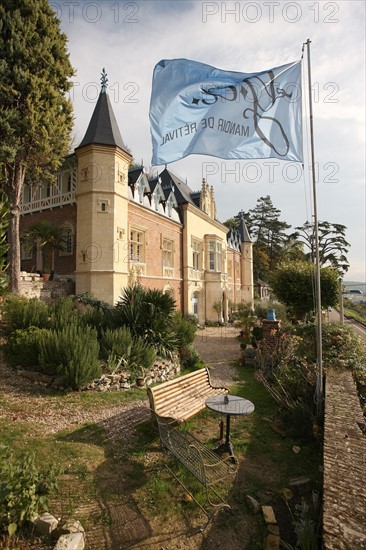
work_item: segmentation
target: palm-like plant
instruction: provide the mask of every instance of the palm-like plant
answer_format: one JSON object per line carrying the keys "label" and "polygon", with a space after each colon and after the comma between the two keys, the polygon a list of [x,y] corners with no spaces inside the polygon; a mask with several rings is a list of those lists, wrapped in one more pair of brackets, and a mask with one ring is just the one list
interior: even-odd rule
{"label": "palm-like plant", "polygon": [[175,300],[168,294],[164,294],[162,291],[154,289],[146,289],[139,285],[135,285],[125,289],[120,302],[116,305],[114,321],[116,325],[126,325],[130,328],[132,335],[136,338],[141,337],[150,345],[154,346],[159,356],[168,356],[177,349],[179,343],[174,324]]}
{"label": "palm-like plant", "polygon": [[54,267],[54,253],[56,249],[61,250],[65,249],[67,236],[66,229],[55,224],[47,220],[42,220],[32,225],[27,231],[23,237],[24,241],[32,244],[35,248],[39,247],[42,251],[42,271],[45,273],[49,273]]}

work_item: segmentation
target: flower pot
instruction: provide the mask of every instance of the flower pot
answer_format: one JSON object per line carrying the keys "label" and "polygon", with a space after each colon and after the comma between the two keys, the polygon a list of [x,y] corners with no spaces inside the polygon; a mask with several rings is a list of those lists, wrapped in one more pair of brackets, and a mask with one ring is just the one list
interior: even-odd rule
{"label": "flower pot", "polygon": [[143,377],[137,377],[136,380],[136,385],[140,387],[143,387],[145,384],[145,378]]}
{"label": "flower pot", "polygon": [[50,277],[50,274],[48,273],[43,273],[42,277],[44,281],[48,281]]}

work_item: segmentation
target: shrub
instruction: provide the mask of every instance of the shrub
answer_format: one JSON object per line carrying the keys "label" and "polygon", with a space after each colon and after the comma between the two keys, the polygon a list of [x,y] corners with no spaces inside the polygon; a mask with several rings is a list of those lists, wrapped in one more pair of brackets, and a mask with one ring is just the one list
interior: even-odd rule
{"label": "shrub", "polygon": [[190,344],[193,343],[197,329],[197,319],[195,324],[190,320],[184,318],[180,312],[176,312],[173,318],[173,324],[174,330],[177,336],[178,344],[178,349],[181,350]]}
{"label": "shrub", "polygon": [[64,328],[72,323],[81,323],[81,318],[75,308],[73,299],[70,297],[62,298],[50,306],[50,327],[55,330],[59,330]]}
{"label": "shrub", "polygon": [[130,355],[133,342],[131,332],[129,328],[125,326],[119,328],[114,330],[108,329],[103,332],[101,338],[101,353],[104,358],[106,358],[110,355],[113,355],[121,357],[129,357]]}
{"label": "shrub", "polygon": [[276,318],[282,321],[283,324],[287,319],[287,315],[286,306],[278,301],[266,300],[262,300],[260,301],[256,301],[254,305],[254,309],[256,316],[260,319],[267,319],[267,313],[269,309],[274,309],[276,314]]}
{"label": "shrub", "polygon": [[32,521],[38,516],[40,511],[48,510],[49,504],[48,498],[53,492],[57,490],[57,477],[60,472],[52,465],[47,466],[42,461],[41,468],[37,467],[34,456],[30,454],[25,453],[17,458],[7,447],[3,446],[0,449],[0,522],[1,528],[6,528],[10,536],[26,521]]}
{"label": "shrub", "polygon": [[142,337],[138,337],[133,340],[132,348],[128,360],[128,369],[132,372],[138,375],[139,372],[141,374],[145,371],[151,369],[156,358],[156,352],[153,346],[149,345]]}
{"label": "shrub", "polygon": [[192,344],[188,344],[182,349],[180,354],[181,366],[183,369],[194,370],[203,367],[202,361],[197,351]]}
{"label": "shrub", "polygon": [[148,344],[155,347],[158,355],[164,357],[170,357],[178,347],[178,339],[174,329],[173,319],[175,310],[175,300],[168,294],[164,294],[162,291],[154,289],[146,289],[139,285],[136,285],[125,289],[121,300],[114,309],[113,319],[116,326],[125,325],[129,327],[134,338],[139,337],[143,338]]}
{"label": "shrub", "polygon": [[15,366],[20,365],[26,367],[36,365],[38,365],[39,344],[40,335],[46,329],[39,329],[41,328],[31,326],[25,329],[20,329],[13,332],[9,337],[7,342],[4,346],[5,357],[9,364]]}
{"label": "shrub", "polygon": [[32,326],[42,328],[47,328],[49,321],[49,313],[47,305],[43,302],[35,298],[29,300],[25,298],[16,296],[8,296],[3,304],[2,309],[4,316],[4,320],[7,326],[8,332],[11,332],[18,329],[24,329]]}
{"label": "shrub", "polygon": [[48,331],[42,334],[39,345],[39,361],[40,365],[45,372],[52,374],[57,374],[63,376],[68,387],[75,389],[79,389],[83,387],[92,380],[99,377],[101,373],[100,365],[98,360],[99,346],[96,331],[89,327],[82,327],[75,323],[65,327],[59,331]]}

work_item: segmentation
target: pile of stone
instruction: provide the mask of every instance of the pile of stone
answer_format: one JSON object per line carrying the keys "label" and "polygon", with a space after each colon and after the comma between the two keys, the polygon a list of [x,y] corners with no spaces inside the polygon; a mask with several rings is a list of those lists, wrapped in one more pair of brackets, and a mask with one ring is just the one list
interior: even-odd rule
{"label": "pile of stone", "polygon": [[[132,387],[141,386],[147,386],[169,380],[177,376],[181,372],[178,356],[172,360],[159,360],[155,362],[151,370],[146,373],[139,384],[135,377],[137,376],[123,370],[119,370],[113,373],[102,374],[100,378],[93,381],[83,389],[102,392],[128,390]],[[32,381],[36,385],[47,387],[51,387],[60,390],[66,390],[65,381],[60,376],[50,376],[40,372],[26,370],[19,366],[17,369],[17,374]]]}
{"label": "pile of stone", "polygon": [[140,383],[136,379],[137,376],[123,370],[120,370],[114,373],[108,374],[104,374],[98,379],[90,383],[85,389],[102,392],[128,390],[136,386],[147,386],[169,380],[177,376],[180,371],[180,365],[177,357],[173,360],[159,360],[155,362],[151,370],[145,374]]}
{"label": "pile of stone", "polygon": [[36,534],[45,535],[50,535],[57,540],[54,550],[83,550],[85,547],[85,531],[79,521],[69,521],[61,525],[58,520],[49,513],[45,513],[34,521]]}

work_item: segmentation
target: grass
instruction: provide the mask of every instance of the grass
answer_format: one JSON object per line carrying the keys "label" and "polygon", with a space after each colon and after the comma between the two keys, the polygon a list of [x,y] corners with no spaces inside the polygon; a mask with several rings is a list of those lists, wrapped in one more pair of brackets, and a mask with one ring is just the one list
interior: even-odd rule
{"label": "grass", "polygon": [[[157,434],[149,421],[139,425],[136,436],[131,441],[109,440],[104,429],[100,425],[91,423],[54,434],[45,434],[39,424],[23,421],[20,414],[12,421],[0,421],[0,435],[3,442],[19,452],[27,450],[34,453],[41,464],[54,461],[64,472],[60,480],[60,494],[53,498],[51,511],[58,517],[79,519],[90,537],[95,537],[96,544],[89,538],[90,547],[102,548],[108,531],[108,537],[120,537],[114,546],[128,548],[130,537],[135,536],[136,540],[146,540],[155,533],[187,532],[187,525],[195,525],[203,520],[198,509],[164,467],[167,462],[181,477],[200,502],[205,502],[205,490],[178,462],[161,452]],[[235,517],[220,516],[218,525],[223,533],[230,532],[231,540],[239,540],[242,548],[257,549],[265,533],[263,521],[260,515],[254,516],[248,510],[245,497],[248,493],[264,504],[278,504],[281,492],[291,477],[303,475],[310,477],[312,488],[320,489],[322,476],[319,472],[320,450],[315,442],[306,443],[290,437],[283,438],[271,428],[278,407],[260,382],[255,379],[253,367],[238,367],[238,382],[230,389],[231,393],[247,398],[255,404],[255,411],[251,416],[232,419],[232,441],[240,465],[237,485],[232,489],[230,499],[235,511]],[[120,393],[98,393],[86,392],[45,395],[43,410],[51,405],[61,409],[67,403],[88,410],[120,402],[147,399],[144,389]],[[189,429],[200,439],[213,446],[218,434],[219,416],[212,412],[205,411],[189,422]],[[26,413],[30,405],[25,395],[19,408]],[[221,534],[214,525],[209,532],[219,540]],[[302,446],[298,455],[291,450],[294,444]],[[1,406],[5,409],[10,405],[5,399]]]}

